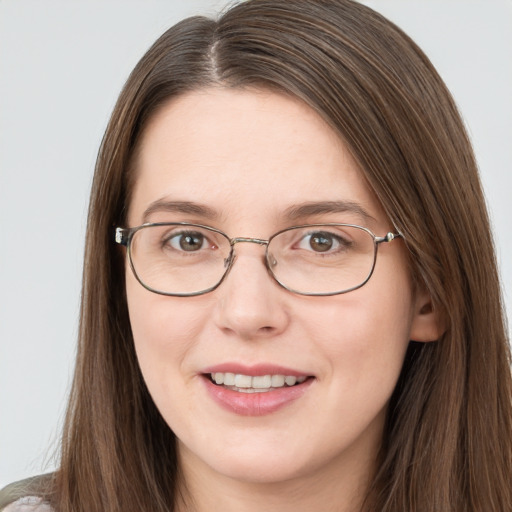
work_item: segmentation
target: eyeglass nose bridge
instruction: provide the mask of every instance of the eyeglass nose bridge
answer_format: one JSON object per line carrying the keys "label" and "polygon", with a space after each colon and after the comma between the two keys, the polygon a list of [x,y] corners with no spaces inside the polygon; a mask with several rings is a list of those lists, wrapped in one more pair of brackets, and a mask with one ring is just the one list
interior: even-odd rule
{"label": "eyeglass nose bridge", "polygon": [[235,244],[240,243],[254,243],[263,246],[268,247],[269,240],[254,238],[241,237],[231,238],[230,241],[231,251],[228,257],[224,261],[224,265],[226,269],[226,274],[230,270],[236,258],[236,255],[234,249]]}
{"label": "eyeglass nose bridge", "polygon": [[230,239],[230,244],[232,247],[237,243],[243,242],[254,243],[261,245],[268,246],[269,242],[269,240],[255,238],[235,237],[237,238]]}

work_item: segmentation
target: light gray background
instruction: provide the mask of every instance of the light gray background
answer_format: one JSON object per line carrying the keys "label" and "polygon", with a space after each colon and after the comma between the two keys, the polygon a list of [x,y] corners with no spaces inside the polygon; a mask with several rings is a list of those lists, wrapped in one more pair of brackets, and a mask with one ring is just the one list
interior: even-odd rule
{"label": "light gray background", "polygon": [[[54,468],[51,456],[55,448],[65,406],[74,357],[87,200],[96,153],[111,110],[128,73],[156,37],[181,18],[194,13],[214,14],[225,2],[209,0],[177,1],[165,0],[111,1],[0,0],[0,487],[12,481]],[[414,38],[431,58],[452,91],[462,111],[473,140],[496,233],[498,252],[510,319],[512,308],[512,137],[512,0],[376,0],[364,2],[391,18]]]}

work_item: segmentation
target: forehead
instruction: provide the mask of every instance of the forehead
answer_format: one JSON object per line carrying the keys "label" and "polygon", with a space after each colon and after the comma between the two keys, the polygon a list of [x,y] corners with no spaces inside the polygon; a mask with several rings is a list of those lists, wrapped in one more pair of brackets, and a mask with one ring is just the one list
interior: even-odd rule
{"label": "forehead", "polygon": [[173,99],[160,109],[150,122],[143,135],[135,164],[136,176],[129,213],[129,221],[132,226],[143,221],[144,214],[157,202],[187,202],[207,206],[211,214],[224,222],[236,219],[245,222],[256,219],[266,222],[294,209],[298,204],[323,202],[342,202],[356,204],[375,218],[382,217],[381,208],[363,178],[359,168],[340,138],[315,111],[299,100],[284,95],[266,91],[212,88],[188,93]]}

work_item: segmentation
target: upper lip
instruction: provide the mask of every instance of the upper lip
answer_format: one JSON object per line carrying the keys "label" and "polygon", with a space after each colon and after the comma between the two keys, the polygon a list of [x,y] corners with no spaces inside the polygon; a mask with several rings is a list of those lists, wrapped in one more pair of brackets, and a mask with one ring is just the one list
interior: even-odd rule
{"label": "upper lip", "polygon": [[303,371],[269,363],[260,363],[253,365],[249,365],[232,362],[226,362],[205,368],[201,373],[205,374],[216,373],[231,373],[251,376],[274,375],[280,375],[301,377],[302,376],[311,376],[311,374]]}

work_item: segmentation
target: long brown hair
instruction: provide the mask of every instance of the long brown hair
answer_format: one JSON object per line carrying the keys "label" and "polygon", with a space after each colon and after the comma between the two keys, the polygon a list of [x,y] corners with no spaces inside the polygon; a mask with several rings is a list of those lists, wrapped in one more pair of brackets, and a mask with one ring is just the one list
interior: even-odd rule
{"label": "long brown hair", "polygon": [[96,166],[88,221],[77,366],[63,435],[61,465],[48,498],[59,512],[169,512],[176,502],[177,465],[174,436],[154,406],[138,368],[125,301],[123,256],[113,241],[113,225],[123,225],[133,180],[132,157],[148,119],[171,97],[211,85],[238,88],[251,86],[280,91],[300,98],[322,116],[347,144],[394,225],[405,237],[414,279],[428,290],[447,330],[436,343],[411,343],[397,387],[390,404],[377,472],[368,491],[363,510],[370,512],[512,511],[512,424],[510,358],[488,218],[471,147],[452,97],[427,58],[402,31],[372,10],[350,0],[251,0],[233,7],[216,21],[200,17],[189,18],[170,29],[154,44],[132,72],[120,96],[103,139]]}

